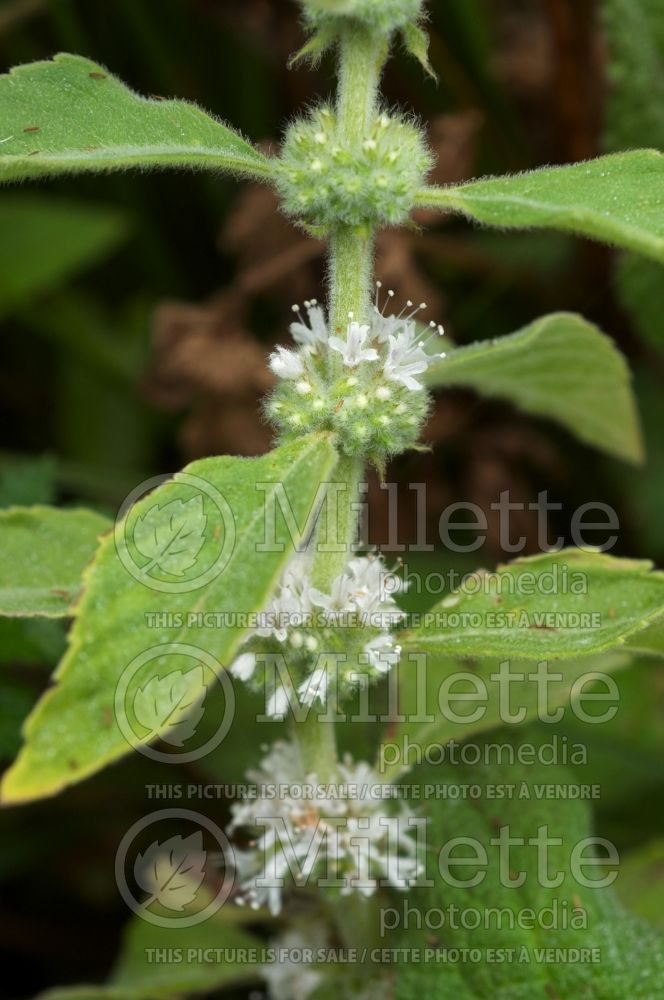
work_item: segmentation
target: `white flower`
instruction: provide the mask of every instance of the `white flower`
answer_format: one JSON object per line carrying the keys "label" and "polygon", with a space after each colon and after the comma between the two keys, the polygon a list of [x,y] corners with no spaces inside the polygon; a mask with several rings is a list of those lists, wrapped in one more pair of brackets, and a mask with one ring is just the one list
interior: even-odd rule
{"label": "white flower", "polygon": [[365,346],[369,335],[370,327],[356,322],[349,322],[345,341],[339,337],[330,337],[328,342],[331,349],[341,353],[345,365],[349,367],[355,367],[364,361],[377,361],[379,356],[375,348]]}
{"label": "white flower", "polygon": [[[423,374],[431,363],[446,355],[428,353],[426,349],[428,341],[418,341],[418,325],[415,318],[420,311],[426,309],[425,302],[416,307],[409,301],[403,311],[397,315],[386,315],[378,308],[378,297],[373,312],[368,322],[362,323],[355,320],[353,313],[349,313],[349,321],[344,335],[332,335],[323,309],[314,299],[305,303],[308,323],[303,317],[297,304],[292,307],[298,318],[290,327],[290,333],[300,350],[296,351],[280,347],[270,356],[269,365],[273,372],[282,379],[298,380],[296,388],[300,395],[308,396],[313,387],[305,376],[311,356],[317,354],[320,348],[328,348],[341,354],[346,368],[357,368],[364,362],[382,362],[385,379],[399,383],[413,391],[420,391],[423,387],[416,376]],[[388,387],[380,386],[376,390],[377,398],[386,401],[390,395]],[[432,331],[429,339],[443,334],[443,328],[431,322]],[[388,291],[388,301],[392,300],[394,292]]]}
{"label": "white flower", "polygon": [[298,693],[303,704],[308,706],[312,705],[317,698],[324,706],[326,700],[328,684],[328,676],[326,667],[322,667],[314,670],[305,680],[298,689]]}
{"label": "white flower", "polygon": [[289,707],[289,696],[287,690],[282,686],[275,689],[270,698],[266,710],[266,714],[276,719],[283,719]]}
{"label": "white flower", "polygon": [[[286,566],[279,584],[254,629],[254,636],[275,640],[291,652],[296,651],[300,659],[296,662],[307,664],[306,653],[313,657],[321,648],[322,636],[315,631],[313,623],[322,628],[363,626],[370,630],[363,650],[367,657],[366,663],[374,671],[385,674],[399,659],[399,647],[395,645],[389,630],[405,617],[392,596],[404,587],[393,573],[387,571],[381,557],[374,555],[351,558],[344,569],[332,582],[326,591],[313,587],[311,580],[311,556],[305,553],[295,555]],[[289,697],[294,698],[295,688],[303,704],[310,706],[317,700],[325,705],[328,689],[328,673],[325,668],[308,666],[309,673],[293,685],[279,686],[267,701],[266,714],[281,718],[289,710]],[[230,668],[232,675],[244,681],[251,681],[256,672],[257,658],[254,652],[245,651],[238,656]]]}
{"label": "white flower", "polygon": [[293,306],[293,311],[298,314],[299,320],[291,324],[290,331],[294,341],[302,346],[309,347],[315,350],[320,346],[326,345],[328,341],[328,330],[324,312],[315,299],[310,302],[305,302],[309,320],[308,326],[303,321],[298,306]]}
{"label": "white flower", "polygon": [[401,647],[395,644],[393,637],[388,633],[383,633],[367,642],[364,647],[364,652],[368,657],[370,665],[380,673],[387,673],[391,668],[399,662],[401,650]]}
{"label": "white flower", "polygon": [[255,654],[249,652],[245,652],[238,657],[236,659],[230,667],[230,671],[232,675],[242,681],[248,681],[253,675],[255,671],[257,662]]}
{"label": "white flower", "polygon": [[418,822],[404,802],[399,802],[397,811],[388,812],[385,807],[386,799],[394,797],[394,792],[366,762],[355,762],[347,755],[338,766],[338,783],[319,783],[314,773],[305,774],[297,746],[279,740],[269,751],[258,769],[249,772],[248,778],[256,783],[256,798],[246,798],[232,806],[231,833],[241,827],[256,832],[254,850],[236,852],[236,867],[244,897],[255,907],[267,904],[274,915],[280,911],[282,889],[290,878],[309,884],[318,874],[340,881],[342,896],[356,891],[366,896],[373,895],[381,881],[400,889],[408,888],[422,871],[415,832]]}
{"label": "white flower", "polygon": [[261,617],[265,624],[256,628],[256,634],[263,637],[273,637],[282,643],[287,640],[290,628],[302,623],[312,610],[309,575],[310,561],[306,555],[297,553],[288,564],[283,574],[282,579],[265,611]]}
{"label": "white flower", "polygon": [[414,376],[424,373],[433,359],[429,357],[420,345],[414,338],[414,331],[406,329],[396,336],[390,335],[388,339],[389,344],[387,357],[383,370],[386,379],[402,383],[406,387],[414,391],[419,391],[424,387]]}
{"label": "white flower", "polygon": [[323,609],[333,616],[337,614],[352,613],[355,609],[351,600],[352,588],[352,579],[345,572],[333,579],[329,593],[325,593],[316,588],[310,588],[310,600],[314,605]]}
{"label": "white flower", "polygon": [[288,379],[296,379],[303,375],[304,371],[304,367],[302,359],[299,354],[280,345],[269,357],[269,366],[275,375],[281,378]]}

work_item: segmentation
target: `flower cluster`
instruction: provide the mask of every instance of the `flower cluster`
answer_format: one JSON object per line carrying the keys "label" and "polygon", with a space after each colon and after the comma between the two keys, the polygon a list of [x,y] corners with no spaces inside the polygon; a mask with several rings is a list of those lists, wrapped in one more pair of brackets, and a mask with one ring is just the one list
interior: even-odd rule
{"label": "flower cluster", "polygon": [[393,597],[402,587],[401,580],[388,571],[379,556],[353,557],[326,593],[313,586],[310,575],[310,556],[301,553],[293,558],[251,638],[230,668],[231,674],[260,692],[271,690],[266,712],[279,719],[285,715],[290,704],[311,706],[317,701],[326,706],[329,694],[337,699],[352,692],[360,674],[373,679],[387,672],[399,659],[400,649],[389,629],[404,618]]}
{"label": "flower cluster", "polygon": [[[255,836],[250,849],[235,852],[236,873],[240,891],[238,900],[257,908],[267,905],[273,914],[280,913],[283,893],[287,886],[315,885],[317,880],[344,896],[354,892],[370,897],[382,883],[401,890],[409,888],[423,870],[418,851],[417,825],[421,823],[402,800],[396,803],[392,787],[384,784],[369,764],[345,757],[338,765],[334,783],[320,783],[315,774],[305,774],[298,748],[294,742],[278,741],[270,749],[258,769],[250,771],[246,777],[256,785],[256,797],[233,804],[229,834],[243,828]],[[397,806],[388,812],[387,805]]]}
{"label": "flower cluster", "polygon": [[350,18],[362,22],[376,32],[389,33],[418,21],[422,14],[423,0],[302,0],[307,23],[316,28],[324,27],[336,18]]}
{"label": "flower cluster", "polygon": [[296,121],[288,131],[283,146],[277,183],[285,212],[312,225],[327,227],[344,223],[354,226],[399,224],[406,220],[413,207],[416,194],[432,165],[432,159],[420,129],[413,123],[400,116],[379,114],[359,146],[338,134],[336,116],[331,107],[323,106],[314,110],[307,118]]}
{"label": "flower cluster", "polygon": [[[266,404],[267,415],[278,427],[284,440],[315,430],[332,430],[339,435],[340,445],[348,454],[367,456],[381,468],[387,458],[415,444],[428,411],[429,399],[420,380],[431,364],[445,357],[444,353],[431,351],[432,345],[444,330],[432,322],[428,338],[422,339],[416,315],[427,307],[423,303],[415,308],[411,301],[399,315],[388,315],[376,304],[368,322],[360,323],[350,314],[346,329],[330,334],[323,309],[314,301],[305,303],[308,324],[295,305],[298,320],[291,325],[291,333],[298,349],[280,347],[270,356],[270,367],[280,382]],[[395,295],[389,291],[388,302]]]}

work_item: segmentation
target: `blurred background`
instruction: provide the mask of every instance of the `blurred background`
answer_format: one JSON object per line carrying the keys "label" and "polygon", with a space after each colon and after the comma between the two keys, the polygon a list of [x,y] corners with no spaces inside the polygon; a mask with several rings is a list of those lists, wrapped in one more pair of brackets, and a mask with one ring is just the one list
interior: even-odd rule
{"label": "blurred background", "polygon": [[[261,419],[260,398],[271,385],[264,357],[275,343],[286,341],[291,302],[324,293],[323,246],[293,228],[281,215],[270,190],[201,174],[159,173],[87,177],[0,190],[0,433],[0,504],[82,503],[112,514],[133,485],[158,473],[173,471],[194,458],[217,453],[258,455],[270,447],[270,431]],[[570,511],[585,501],[601,500],[617,509],[622,527],[616,553],[664,560],[662,399],[664,386],[664,283],[655,265],[585,241],[550,233],[502,234],[420,212],[417,229],[388,231],[379,238],[377,273],[403,299],[423,300],[458,344],[511,333],[541,315],[559,309],[578,311],[612,335],[634,371],[648,451],[647,465],[637,470],[585,448],[555,425],[523,416],[508,405],[456,391],[441,395],[424,433],[432,451],[401,457],[387,472],[402,492],[400,541],[415,539],[415,499],[407,484],[426,481],[431,536],[443,507],[460,499],[485,507],[491,530],[488,543],[471,561],[441,553],[419,558],[421,569],[493,567],[501,557],[495,514],[489,508],[503,490],[528,503],[543,489],[564,508],[552,519],[552,532],[568,537]],[[426,80],[418,64],[400,52],[389,64],[384,87],[386,103],[413,109],[430,127],[437,184],[570,162],[629,147],[664,147],[664,11],[659,0],[431,0],[431,59],[439,84]],[[2,0],[0,7],[1,70],[66,50],[100,61],[140,93],[188,98],[232,123],[252,140],[275,152],[285,124],[314,96],[331,93],[331,64],[288,71],[286,61],[303,43],[296,4],[286,0]],[[112,861],[118,841],[145,806],[145,782],[165,780],[161,766],[133,758],[47,804],[5,812],[0,819],[0,940],[6,996],[22,998],[59,983],[102,980],[112,961],[127,914],[114,886]],[[626,706],[592,759],[612,788],[599,805],[599,830],[633,856],[633,880],[661,889],[664,851],[656,839],[664,812],[664,678],[637,664],[626,681]],[[18,748],[20,724],[46,683],[65,641],[60,624],[2,622],[0,629],[0,757],[7,762]],[[253,755],[238,736],[222,762],[204,761],[209,777],[236,781]],[[372,481],[371,541],[387,540],[386,497]],[[536,515],[525,513],[513,526],[536,549]],[[213,805],[223,821],[225,804]]]}

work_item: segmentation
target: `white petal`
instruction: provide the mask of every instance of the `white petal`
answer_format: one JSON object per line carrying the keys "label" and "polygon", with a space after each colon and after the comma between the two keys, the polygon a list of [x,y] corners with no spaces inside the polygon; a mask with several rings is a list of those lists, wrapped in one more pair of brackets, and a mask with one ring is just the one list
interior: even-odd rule
{"label": "white petal", "polygon": [[304,369],[301,357],[295,352],[280,346],[276,350],[269,358],[269,367],[278,377],[288,379],[298,378],[303,374]]}
{"label": "white petal", "polygon": [[289,706],[289,698],[286,690],[283,686],[276,689],[269,699],[266,711],[266,714],[275,718],[283,719]]}
{"label": "white petal", "polygon": [[230,671],[232,675],[242,681],[248,681],[252,676],[256,668],[256,654],[247,652],[238,656],[231,666]]}

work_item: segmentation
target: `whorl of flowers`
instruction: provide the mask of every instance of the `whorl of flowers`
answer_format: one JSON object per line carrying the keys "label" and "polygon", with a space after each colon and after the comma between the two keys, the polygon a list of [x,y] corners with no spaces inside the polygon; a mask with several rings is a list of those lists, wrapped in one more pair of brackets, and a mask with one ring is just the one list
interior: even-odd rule
{"label": "whorl of flowers", "polygon": [[321,783],[313,773],[305,774],[297,746],[293,742],[278,741],[271,748],[258,768],[248,772],[247,778],[255,784],[256,797],[242,800],[232,806],[231,835],[241,828],[255,837],[249,850],[235,851],[236,879],[240,890],[238,900],[257,908],[267,905],[273,914],[280,913],[283,893],[291,887],[323,884],[343,896],[357,892],[370,897],[381,884],[404,890],[422,873],[423,867],[418,856],[417,826],[420,822],[403,801],[396,802],[392,787],[384,783],[368,763],[353,761],[347,756],[338,764],[334,782]]}
{"label": "whorl of flowers", "polygon": [[380,225],[396,225],[405,221],[413,207],[417,191],[421,188],[432,165],[432,158],[419,127],[403,117],[383,112],[377,116],[359,145],[338,134],[336,113],[327,105],[312,111],[307,118],[299,119],[289,128],[284,141],[276,182],[282,198],[282,207],[286,213],[318,227],[336,226],[343,223],[353,226]]}
{"label": "whorl of flowers", "polygon": [[[429,407],[429,399],[421,379],[431,364],[446,356],[431,349],[436,339],[443,334],[443,328],[431,322],[429,334],[423,337],[416,316],[427,307],[424,303],[414,306],[410,300],[398,315],[387,315],[377,301],[367,322],[360,322],[350,313],[346,329],[330,332],[324,311],[315,300],[305,303],[308,323],[297,305],[293,307],[298,319],[289,327],[297,349],[280,347],[270,356],[270,367],[280,381],[266,405],[267,416],[279,427],[282,438],[289,439],[314,430],[332,430],[338,434],[340,447],[348,454],[368,457],[381,468],[389,456],[415,445]],[[387,299],[390,303],[395,293],[388,291]]]}
{"label": "whorl of flowers", "polygon": [[[291,704],[326,706],[329,695],[340,699],[355,689],[360,673],[374,679],[387,672],[399,659],[400,649],[389,629],[404,618],[393,597],[402,587],[401,581],[387,570],[380,556],[352,557],[343,572],[335,578],[327,593],[313,586],[310,575],[311,560],[309,554],[298,554],[291,560],[253,635],[231,666],[231,674],[261,693],[270,692],[266,708],[268,715],[283,717]],[[285,670],[278,671],[270,654],[280,654]]]}

